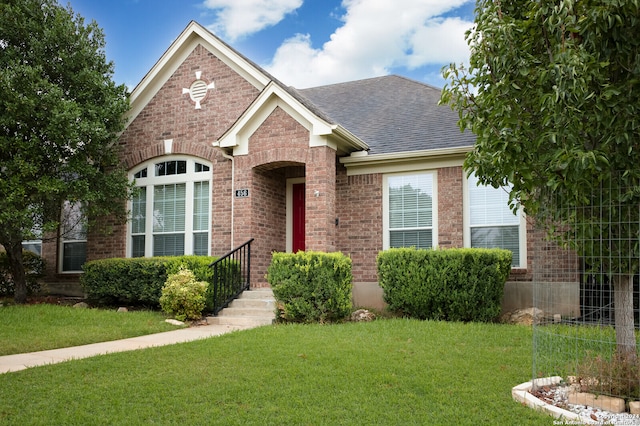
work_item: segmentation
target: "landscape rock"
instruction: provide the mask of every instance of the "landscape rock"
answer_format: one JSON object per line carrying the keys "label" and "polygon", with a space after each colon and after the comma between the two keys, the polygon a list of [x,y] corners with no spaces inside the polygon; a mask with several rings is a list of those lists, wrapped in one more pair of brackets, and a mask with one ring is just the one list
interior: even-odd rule
{"label": "landscape rock", "polygon": [[640,401],[631,401],[630,403],[629,401],[630,414],[640,415]]}
{"label": "landscape rock", "polygon": [[569,393],[568,397],[568,401],[570,404],[581,405],[587,405],[611,412],[616,413],[621,413],[625,411],[625,403],[624,399],[600,395],[596,395],[589,393],[578,392],[576,393]]}
{"label": "landscape rock", "polygon": [[519,309],[512,312],[505,313],[502,317],[502,322],[513,324],[530,325],[541,320],[544,314],[542,310],[538,308],[533,307],[531,308],[523,309]]}
{"label": "landscape rock", "polygon": [[167,319],[164,321],[170,324],[178,326],[185,325],[185,323],[181,321],[174,319]]}
{"label": "landscape rock", "polygon": [[375,320],[376,316],[371,312],[365,309],[361,309],[354,311],[351,316],[351,320],[356,322],[371,321]]}
{"label": "landscape rock", "polygon": [[80,302],[73,305],[74,308],[81,308],[85,309],[90,307],[89,306],[86,302]]}
{"label": "landscape rock", "polygon": [[117,312],[128,312],[128,309],[125,307],[119,307],[117,310]]}

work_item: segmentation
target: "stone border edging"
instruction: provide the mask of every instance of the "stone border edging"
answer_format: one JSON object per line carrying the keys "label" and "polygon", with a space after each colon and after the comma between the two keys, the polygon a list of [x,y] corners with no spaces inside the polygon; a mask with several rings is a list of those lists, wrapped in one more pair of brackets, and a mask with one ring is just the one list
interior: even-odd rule
{"label": "stone border edging", "polygon": [[597,424],[593,419],[584,417],[572,412],[544,402],[534,396],[529,392],[532,388],[535,382],[535,386],[551,386],[560,383],[563,379],[559,376],[553,376],[551,377],[536,379],[516,386],[512,388],[512,395],[513,399],[535,410],[542,411],[560,420],[567,420],[573,422],[581,422],[575,424]]}

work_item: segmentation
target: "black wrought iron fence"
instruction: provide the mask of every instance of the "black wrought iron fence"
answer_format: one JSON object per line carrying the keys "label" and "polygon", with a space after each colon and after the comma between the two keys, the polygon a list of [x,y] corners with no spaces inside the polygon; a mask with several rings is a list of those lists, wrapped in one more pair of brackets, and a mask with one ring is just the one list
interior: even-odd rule
{"label": "black wrought iron fence", "polygon": [[253,238],[223,256],[209,265],[213,272],[213,313],[215,315],[225,307],[241,293],[250,288],[251,243],[254,239]]}

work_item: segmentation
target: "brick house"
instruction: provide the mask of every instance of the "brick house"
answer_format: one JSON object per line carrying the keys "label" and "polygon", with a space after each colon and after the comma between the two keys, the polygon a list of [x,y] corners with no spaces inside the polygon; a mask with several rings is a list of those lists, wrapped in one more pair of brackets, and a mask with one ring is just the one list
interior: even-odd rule
{"label": "brick house", "polygon": [[[380,306],[382,292],[377,284],[376,257],[379,251],[394,246],[442,247],[503,246],[514,251],[514,262],[505,297],[505,309],[529,305],[532,264],[531,252],[536,234],[523,215],[515,216],[506,207],[506,192],[477,186],[462,170],[463,157],[473,146],[474,136],[457,128],[457,114],[439,103],[440,90],[396,75],[299,90],[286,86],[195,22],[191,22],[132,92],[129,122],[120,139],[123,161],[140,190],[130,203],[131,219],[127,224],[113,224],[112,236],[82,234],[66,241],[43,243],[41,252],[51,266],[47,280],[59,291],[73,291],[84,259],[182,254],[221,255],[252,238],[252,286],[267,286],[265,275],[273,251],[340,251],[352,257],[355,305]],[[574,298],[575,276],[558,279],[568,284]]]}

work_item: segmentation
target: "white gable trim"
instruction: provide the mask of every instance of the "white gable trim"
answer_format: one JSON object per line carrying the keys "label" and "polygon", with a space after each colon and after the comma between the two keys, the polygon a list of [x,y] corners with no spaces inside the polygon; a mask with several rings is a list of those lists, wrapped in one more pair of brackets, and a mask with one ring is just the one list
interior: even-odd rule
{"label": "white gable trim", "polygon": [[366,144],[350,133],[336,125],[329,124],[310,111],[289,93],[274,82],[270,82],[252,104],[225,134],[212,144],[225,148],[233,148],[233,155],[247,155],[249,150],[249,138],[265,121],[278,106],[310,132],[309,147],[322,146],[328,146],[334,149],[338,150],[340,146],[349,145],[362,149],[367,149]]}
{"label": "white gable trim", "polygon": [[132,122],[147,104],[197,46],[201,45],[259,90],[263,90],[270,80],[263,72],[219,39],[209,31],[193,20],[171,45],[136,87],[130,95],[130,109],[128,117],[128,123]]}

